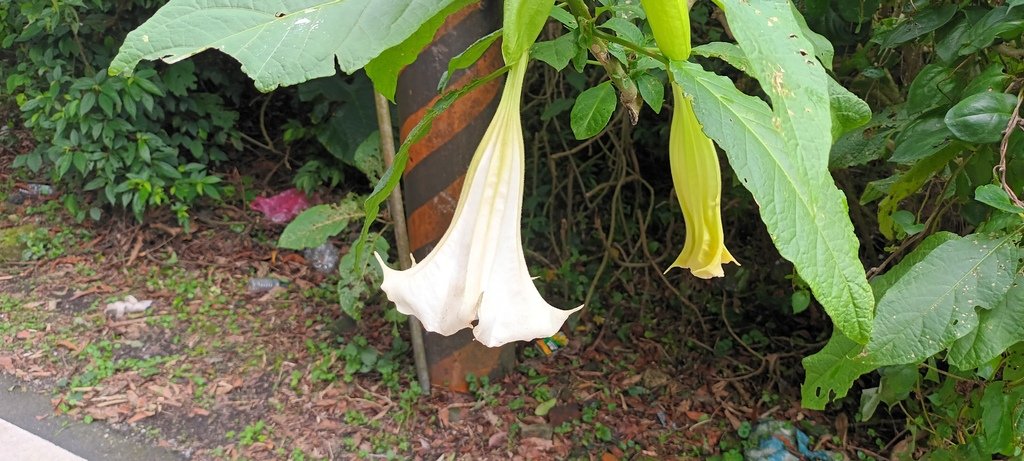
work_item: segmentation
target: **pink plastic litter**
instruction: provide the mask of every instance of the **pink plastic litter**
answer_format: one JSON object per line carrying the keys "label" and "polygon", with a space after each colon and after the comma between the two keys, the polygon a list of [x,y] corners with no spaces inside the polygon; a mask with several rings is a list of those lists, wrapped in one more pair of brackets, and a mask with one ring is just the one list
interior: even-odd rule
{"label": "pink plastic litter", "polygon": [[308,208],[310,204],[305,194],[294,188],[292,188],[270,197],[258,197],[252,200],[250,207],[254,210],[261,212],[270,220],[275,223],[287,223],[304,210]]}

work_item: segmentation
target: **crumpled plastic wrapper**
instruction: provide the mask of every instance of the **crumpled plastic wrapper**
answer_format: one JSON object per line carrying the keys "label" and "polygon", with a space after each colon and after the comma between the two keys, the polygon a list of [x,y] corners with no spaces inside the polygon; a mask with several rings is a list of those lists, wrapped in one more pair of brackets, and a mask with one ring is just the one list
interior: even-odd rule
{"label": "crumpled plastic wrapper", "polygon": [[292,188],[270,197],[257,197],[251,201],[250,206],[252,209],[260,212],[271,221],[278,224],[288,223],[299,214],[310,206],[309,201],[305,194],[297,189]]}
{"label": "crumpled plastic wrapper", "polygon": [[115,318],[121,318],[127,313],[142,312],[149,308],[153,302],[152,300],[146,300],[140,301],[133,296],[129,295],[122,301],[118,301],[107,304],[104,311],[106,315]]}

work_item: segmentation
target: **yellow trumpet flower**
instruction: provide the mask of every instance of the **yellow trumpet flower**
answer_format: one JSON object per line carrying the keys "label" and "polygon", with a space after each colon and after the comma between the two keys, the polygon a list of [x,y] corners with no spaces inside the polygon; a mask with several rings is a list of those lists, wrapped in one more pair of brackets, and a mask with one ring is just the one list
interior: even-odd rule
{"label": "yellow trumpet flower", "polygon": [[725,247],[723,226],[721,216],[721,181],[719,161],[712,140],[707,137],[695,115],[691,101],[685,97],[679,87],[673,83],[672,87],[675,106],[670,129],[669,150],[671,171],[675,190],[683,212],[686,229],[685,243],[682,251],[670,268],[675,267],[690,269],[694,276],[705,279],[724,276],[722,265],[736,261]]}
{"label": "yellow trumpet flower", "polygon": [[[721,181],[719,161],[712,140],[707,137],[695,115],[691,101],[685,97],[677,84],[671,83],[675,105],[670,130],[669,149],[670,163],[674,187],[683,212],[686,229],[685,243],[682,251],[670,268],[677,267],[690,269],[694,276],[705,279],[724,276],[722,265],[736,261],[725,247],[721,211]],[[659,48],[669,60],[684,61],[689,58],[691,47],[688,0],[641,0]]]}
{"label": "yellow trumpet flower", "polygon": [[527,268],[521,239],[521,216],[525,169],[525,150],[520,111],[521,95],[529,54],[525,51],[511,67],[498,108],[471,161],[452,222],[438,244],[425,259],[404,272],[390,269],[381,262],[384,274],[382,288],[403,314],[417,316],[426,330],[449,336],[462,329],[472,327],[475,338],[484,345],[494,347],[513,341],[547,337],[556,333],[570,314],[581,308],[562,310],[549,305],[537,291]]}

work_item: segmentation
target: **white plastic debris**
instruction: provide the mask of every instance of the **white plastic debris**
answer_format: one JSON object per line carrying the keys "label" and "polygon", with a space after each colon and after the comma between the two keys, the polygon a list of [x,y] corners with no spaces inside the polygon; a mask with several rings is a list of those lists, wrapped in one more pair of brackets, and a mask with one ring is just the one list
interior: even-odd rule
{"label": "white plastic debris", "polygon": [[152,300],[147,300],[139,301],[134,296],[130,295],[125,297],[123,301],[118,301],[111,303],[107,303],[104,313],[115,318],[121,318],[127,313],[142,312],[149,308],[153,302]]}

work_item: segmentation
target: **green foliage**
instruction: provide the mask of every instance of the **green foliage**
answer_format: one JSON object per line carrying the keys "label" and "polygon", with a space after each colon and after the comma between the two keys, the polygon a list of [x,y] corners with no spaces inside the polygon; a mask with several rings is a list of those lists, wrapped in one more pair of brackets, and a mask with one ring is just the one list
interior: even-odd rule
{"label": "green foliage", "polygon": [[[867,184],[860,201],[866,206],[878,201],[875,217],[878,232],[887,240],[885,260],[875,269],[871,285],[878,303],[870,341],[863,347],[835,333],[825,349],[805,359],[804,406],[822,409],[829,400],[845,397],[858,377],[878,368],[878,386],[864,389],[860,398],[861,419],[870,419],[881,402],[906,414],[909,430],[929,434],[910,442],[931,452],[932,459],[988,459],[994,455],[1019,456],[1024,452],[1024,435],[1018,414],[1024,403],[1024,384],[1020,373],[1022,334],[1021,234],[1024,230],[1023,205],[1006,191],[1021,191],[1024,129],[1018,111],[1021,95],[1007,92],[1010,83],[1024,74],[1018,39],[1024,28],[1024,10],[997,2],[978,5],[936,4],[906,10],[894,18],[864,16],[842,19],[871,33],[870,43],[844,69],[866,98],[890,106],[876,115],[866,130],[851,131],[839,139],[832,151],[832,165],[859,168],[850,172],[884,176]],[[887,50],[912,53],[931,47],[919,66],[894,66],[896,55]],[[876,158],[889,160],[883,165],[866,164]],[[907,89],[901,93],[895,82],[901,78]],[[836,2],[830,2],[827,14],[834,14]],[[860,83],[876,85],[867,90]]]}
{"label": "green foliage", "polygon": [[[372,181],[376,181],[384,171],[378,152],[379,138],[370,82],[363,73],[347,77],[334,76],[311,80],[296,87],[296,98],[290,101],[291,116],[283,122],[281,136],[286,151],[302,151],[307,153],[301,167],[294,172],[294,183],[300,190],[310,193],[322,186],[333,188],[349,179],[347,175],[353,167]],[[265,143],[275,144],[272,139]]]}
{"label": "green foliage", "polygon": [[[707,134],[722,147],[739,182],[750,191],[774,244],[837,326],[826,348],[805,360],[804,405],[816,409],[847,395],[860,375],[879,370],[879,385],[861,393],[861,417],[876,414],[881,403],[902,407],[911,431],[926,431],[923,441],[940,456],[963,459],[1021,455],[1024,415],[1021,346],[1021,242],[1024,204],[1014,194],[1024,187],[1024,132],[1021,128],[1019,80],[1024,71],[1019,37],[1024,27],[1022,2],[925,2],[810,0],[801,2],[809,23],[785,0],[762,1],[718,0],[736,43],[712,43],[693,49],[700,56],[718,58],[754,78],[743,85],[712,71],[719,61],[671,62],[653,52],[644,11],[634,2],[603,0],[592,11],[585,1],[551,5],[507,0],[502,48],[508,62],[527,51],[560,72],[571,64],[575,71],[564,78],[571,93],[551,102],[540,119],[549,120],[570,108],[570,128],[577,139],[604,133],[620,103],[635,122],[644,103],[658,110],[664,102],[664,76],[684,90]],[[455,1],[265,3],[229,22],[220,6],[236,5],[236,0],[174,0],[129,38],[115,62],[115,71],[129,71],[142,59],[180,60],[207,48],[219,48],[240,61],[261,90],[333,74],[335,58],[346,73],[370,63],[372,80],[390,94],[396,74],[424,45],[446,11],[457,9]],[[410,145],[425,135],[435,117],[466,92],[504,72],[500,71],[442,96],[410,132],[390,169],[377,173],[360,160],[373,157],[370,133],[339,135],[347,146],[331,153],[379,182],[366,202],[363,231],[346,267],[358,274],[368,258],[368,228],[407,165]],[[281,243],[296,248],[322,241],[346,227],[335,207],[311,209]],[[385,357],[356,338],[330,353],[319,376],[329,380],[336,360],[344,364],[345,376],[381,368]],[[567,290],[590,299],[609,258],[607,254],[601,263],[579,268],[566,262],[559,272],[595,270],[593,283],[572,282]],[[120,105],[95,82],[88,106],[99,114],[114,113]],[[315,163],[299,171],[303,186],[341,180]],[[552,40],[533,44],[548,14],[568,29]],[[494,35],[470,47],[452,63],[451,71],[475,61]],[[194,13],[188,20],[210,25],[206,34],[182,35],[184,13]],[[291,122],[285,139],[329,138]],[[596,63],[606,77],[595,81],[582,72]],[[845,192],[835,186],[829,167],[840,171]],[[858,232],[868,237],[859,243],[848,215],[856,212]],[[327,39],[338,29],[357,32],[337,40]],[[870,286],[861,258],[874,264]],[[595,438],[608,441],[614,434],[598,427]],[[580,261],[579,254],[567,250],[560,261]],[[620,182],[611,207],[621,212]],[[734,345],[721,340],[715,350],[724,354]],[[643,254],[660,250],[656,243],[644,243]],[[848,207],[847,194],[860,194],[860,202]],[[527,235],[541,228],[527,219]],[[367,18],[347,13],[366,7]],[[866,101],[880,108],[870,115]],[[326,20],[334,27],[315,28]],[[265,43],[285,44],[268,50]]]}
{"label": "green foliage", "polygon": [[151,0],[130,1],[54,2],[44,0],[20,2],[0,19],[0,35],[5,37],[2,44],[15,58],[0,66],[7,93],[12,95],[20,108],[24,125],[32,130],[38,142],[36,150],[16,158],[14,166],[25,167],[34,172],[47,168],[51,178],[72,193],[65,194],[65,205],[78,218],[100,218],[102,205],[115,205],[132,211],[138,218],[150,206],[168,205],[179,211],[179,218],[185,221],[187,207],[202,196],[221,198],[220,178],[209,174],[206,165],[226,159],[226,150],[240,147],[239,135],[234,125],[239,115],[227,107],[223,96],[197,90],[202,82],[218,78],[217,69],[206,69],[189,62],[160,71],[148,64],[130,78],[108,77],[104,68],[123,34],[162,2]]}

